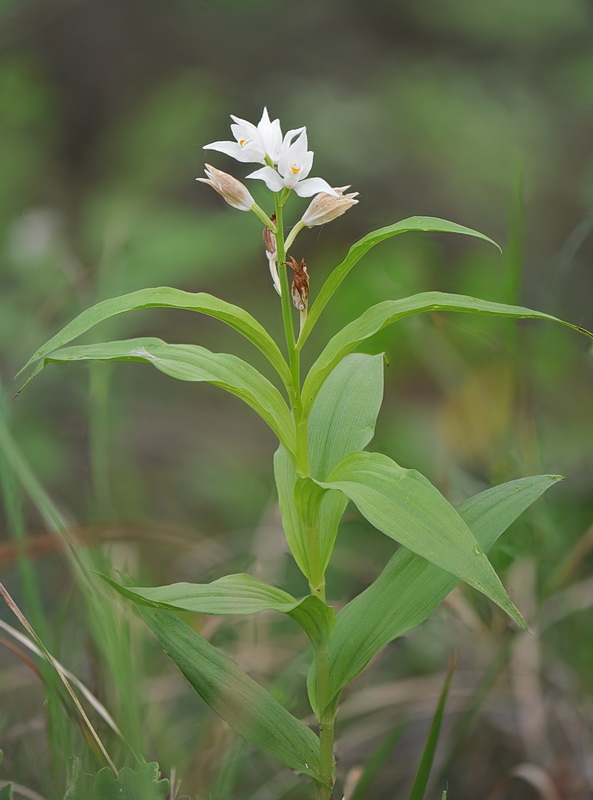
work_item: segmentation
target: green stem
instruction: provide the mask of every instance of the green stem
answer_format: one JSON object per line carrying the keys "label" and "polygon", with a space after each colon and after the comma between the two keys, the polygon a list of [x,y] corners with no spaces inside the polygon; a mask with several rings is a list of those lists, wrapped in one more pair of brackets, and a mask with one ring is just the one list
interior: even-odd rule
{"label": "green stem", "polygon": [[294,395],[300,395],[299,359],[296,350],[296,342],[293,323],[290,293],[286,262],[286,251],[284,238],[283,207],[280,196],[276,193],[275,198],[276,228],[277,226],[276,239],[279,277],[281,290],[281,301],[283,322],[291,372],[294,384],[293,389]]}
{"label": "green stem", "polygon": [[263,224],[267,227],[275,234],[277,233],[277,229],[272,221],[261,207],[255,203],[250,210],[263,222]]}
{"label": "green stem", "polygon": [[[303,416],[300,385],[300,353],[297,349],[293,322],[292,307],[286,261],[287,245],[291,245],[302,226],[299,222],[285,242],[284,235],[283,208],[288,192],[284,192],[275,194],[276,232],[276,240],[279,282],[280,280],[282,314],[292,380],[292,387],[290,400],[297,432],[297,472],[304,476],[308,475],[307,420]],[[317,694],[319,706],[322,710],[319,720],[320,762],[320,772],[321,782],[314,782],[315,800],[331,800],[333,794],[334,774],[334,732],[335,710],[333,706],[326,711],[329,706],[329,645],[327,641],[324,646],[317,649],[315,655],[317,671]],[[311,584],[311,591],[325,603],[325,577],[322,569],[314,569],[314,581],[315,585]],[[310,542],[312,555],[319,554],[319,541]]]}
{"label": "green stem", "polygon": [[288,236],[286,240],[285,247],[286,245],[286,251],[288,251],[294,242],[297,236],[305,226],[300,220],[293,228]]}
{"label": "green stem", "polygon": [[317,672],[317,701],[321,712],[319,718],[320,762],[320,775],[324,783],[318,786],[319,796],[324,800],[331,800],[334,782],[334,738],[335,710],[331,707],[328,711],[329,701],[329,648],[327,644],[316,652],[315,656]]}
{"label": "green stem", "polygon": [[304,475],[308,474],[308,462],[306,428],[300,424],[302,411],[300,384],[300,354],[296,347],[296,342],[292,312],[292,306],[286,262],[286,249],[284,237],[283,210],[285,198],[284,193],[276,193],[275,198],[276,228],[276,241],[278,265],[278,273],[280,282],[282,315],[292,381],[292,388],[290,401],[297,430],[297,470]]}

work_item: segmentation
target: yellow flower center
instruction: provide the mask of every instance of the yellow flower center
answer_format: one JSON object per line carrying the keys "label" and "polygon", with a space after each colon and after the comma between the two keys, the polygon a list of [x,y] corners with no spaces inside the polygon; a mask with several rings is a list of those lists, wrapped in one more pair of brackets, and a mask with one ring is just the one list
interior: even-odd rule
{"label": "yellow flower center", "polygon": [[298,174],[301,170],[301,168],[293,166],[291,166],[290,169],[291,173],[294,175]]}

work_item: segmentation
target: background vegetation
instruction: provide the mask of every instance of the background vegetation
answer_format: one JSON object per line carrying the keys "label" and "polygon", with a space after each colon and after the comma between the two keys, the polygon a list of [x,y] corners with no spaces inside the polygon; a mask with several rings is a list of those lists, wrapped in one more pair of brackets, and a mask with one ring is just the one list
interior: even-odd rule
{"label": "background vegetation", "polygon": [[[282,326],[254,217],[233,212],[213,193],[193,181],[203,169],[202,143],[227,138],[229,112],[257,121],[264,103],[288,127],[306,124],[316,157],[314,174],[361,192],[361,202],[338,223],[300,235],[294,254],[308,262],[313,291],[352,242],[369,230],[415,214],[441,216],[483,231],[504,245],[504,256],[478,242],[436,235],[407,235],[374,249],[345,284],[310,347],[372,302],[433,288],[532,306],[592,329],[593,11],[587,0],[421,0],[415,2],[180,0],[4,0],[0,6],[0,377],[6,396],[1,437],[3,513],[0,524],[0,576],[55,655],[104,702],[134,748],[183,780],[182,793],[202,798],[298,798],[300,784],[239,742],[199,701],[139,625],[80,581],[62,542],[69,537],[87,568],[106,560],[152,583],[207,580],[247,568],[268,582],[284,581],[297,596],[306,589],[287,567],[270,475],[274,439],[247,409],[212,387],[179,384],[137,364],[52,367],[15,399],[14,375],[37,346],[82,308],[97,300],[148,286],[166,285],[213,294],[243,305],[278,334]],[[340,772],[350,777],[402,721],[405,729],[376,779],[369,798],[393,798],[408,785],[441,687],[450,649],[459,653],[431,798],[448,783],[450,798],[588,798],[593,790],[593,713],[591,632],[593,520],[593,369],[585,340],[555,326],[436,315],[407,321],[373,340],[374,351],[388,354],[387,395],[375,443],[402,464],[417,467],[455,502],[493,483],[544,471],[568,477],[506,534],[493,559],[532,626],[531,636],[511,634],[502,616],[470,592],[456,592],[420,631],[386,650],[346,696],[338,739]],[[73,771],[98,768],[78,726],[64,714],[49,670],[33,671],[17,652],[0,650],[0,746],[4,753],[1,775],[45,796],[61,798]],[[264,616],[247,623],[204,618],[196,624],[297,712],[306,707],[299,689],[307,664],[303,641],[294,628]],[[329,593],[338,605],[369,584],[394,547],[352,512],[340,533]],[[105,324],[96,337],[154,335],[242,354],[243,342],[214,322],[183,312],[145,310]],[[135,763],[129,749],[98,719],[98,725],[117,766]],[[269,646],[271,631],[283,641],[280,651]],[[208,154],[217,167],[229,167],[222,155]],[[16,624],[6,608],[0,619]]]}

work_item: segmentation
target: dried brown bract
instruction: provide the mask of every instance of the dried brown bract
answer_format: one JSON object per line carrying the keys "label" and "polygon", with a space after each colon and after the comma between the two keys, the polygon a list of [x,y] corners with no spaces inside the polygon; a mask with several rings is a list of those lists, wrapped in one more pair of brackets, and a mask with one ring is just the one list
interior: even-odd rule
{"label": "dried brown bract", "polygon": [[294,271],[294,277],[291,288],[291,293],[294,306],[300,311],[305,311],[308,305],[309,285],[309,278],[306,262],[302,258],[300,264],[290,255],[285,264]]}
{"label": "dried brown bract", "polygon": [[[268,227],[264,227],[262,236],[265,247],[266,253],[268,259],[277,257],[276,252],[276,240],[275,236],[272,231]],[[275,213],[271,215],[270,219],[274,224],[276,221],[276,215]]]}

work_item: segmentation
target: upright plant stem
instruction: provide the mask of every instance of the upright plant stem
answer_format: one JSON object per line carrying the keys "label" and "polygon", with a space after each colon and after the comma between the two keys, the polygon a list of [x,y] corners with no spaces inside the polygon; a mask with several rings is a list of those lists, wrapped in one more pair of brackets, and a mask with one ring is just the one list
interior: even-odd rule
{"label": "upright plant stem", "polygon": [[320,756],[320,774],[325,785],[319,786],[319,795],[322,800],[331,800],[332,794],[334,777],[334,732],[335,714],[333,709],[327,710],[329,702],[329,648],[327,644],[316,652],[317,684],[317,697],[320,710],[319,721]]}
{"label": "upright plant stem", "polygon": [[[284,237],[283,210],[284,198],[281,193],[276,193],[275,200],[276,224],[277,228],[276,241],[278,264],[278,273],[280,282],[282,315],[292,380],[291,405],[297,432],[297,472],[305,477],[309,474],[307,444],[307,419],[303,418],[300,385],[300,352],[297,348],[293,323],[292,308],[286,261],[286,245]],[[317,689],[318,703],[321,710],[318,721],[319,725],[320,753],[320,774],[322,782],[314,782],[315,796],[316,800],[331,800],[333,792],[334,758],[334,729],[335,711],[333,707],[326,711],[329,704],[329,645],[326,641],[324,646],[317,648],[315,655],[317,674]],[[323,574],[318,574],[319,585],[310,588],[325,604],[325,580]],[[294,241],[294,236],[288,240]]]}
{"label": "upright plant stem", "polygon": [[296,341],[293,324],[290,291],[286,263],[286,252],[284,236],[283,213],[283,204],[281,195],[276,194],[275,201],[276,222],[277,230],[276,238],[278,265],[278,271],[281,289],[281,302],[283,322],[288,353],[290,369],[293,381],[293,395],[291,399],[293,410],[300,410],[300,362],[299,355],[296,349]]}
{"label": "upright plant stem", "polygon": [[300,385],[300,353],[297,349],[293,322],[291,296],[286,263],[286,248],[284,236],[283,211],[284,200],[282,194],[277,193],[275,197],[276,224],[277,228],[276,239],[278,266],[278,273],[280,282],[282,315],[292,381],[292,390],[290,400],[297,432],[297,469],[301,475],[308,475],[308,460],[306,426],[306,420],[302,420],[302,409]]}

